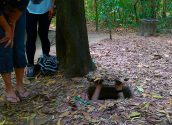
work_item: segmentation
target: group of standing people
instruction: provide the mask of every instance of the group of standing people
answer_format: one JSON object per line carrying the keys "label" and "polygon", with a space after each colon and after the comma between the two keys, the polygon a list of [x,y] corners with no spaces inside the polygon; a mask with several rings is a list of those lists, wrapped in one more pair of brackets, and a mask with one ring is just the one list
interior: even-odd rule
{"label": "group of standing people", "polygon": [[[0,0],[0,73],[3,79],[5,86],[5,94],[6,100],[12,103],[16,103],[20,101],[20,100],[29,96],[29,92],[24,88],[23,81],[25,69],[26,66],[26,77],[34,77],[35,72],[34,69],[34,57],[36,49],[37,32],[39,36],[41,41],[43,55],[49,56],[50,48],[50,42],[48,38],[48,32],[50,23],[53,16],[54,10],[54,4],[55,0]],[[11,73],[14,69],[16,77],[16,84],[14,88],[11,78]],[[25,46],[25,29],[26,31],[26,37],[27,35],[26,42],[26,47]]]}

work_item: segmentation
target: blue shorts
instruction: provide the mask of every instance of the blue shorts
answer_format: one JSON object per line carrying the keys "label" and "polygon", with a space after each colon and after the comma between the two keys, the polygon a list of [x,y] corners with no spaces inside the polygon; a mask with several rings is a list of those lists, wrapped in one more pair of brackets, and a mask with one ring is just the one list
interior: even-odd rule
{"label": "blue shorts", "polygon": [[[9,73],[13,71],[13,68],[24,68],[26,65],[25,48],[25,43],[24,45],[25,39],[25,29],[26,17],[24,12],[23,14],[17,22],[16,24],[14,38],[13,43],[13,47],[10,47],[10,46],[6,48],[4,47],[5,45],[5,43],[0,43],[0,73]],[[3,35],[4,37],[4,32],[0,26],[0,37],[1,39]]]}

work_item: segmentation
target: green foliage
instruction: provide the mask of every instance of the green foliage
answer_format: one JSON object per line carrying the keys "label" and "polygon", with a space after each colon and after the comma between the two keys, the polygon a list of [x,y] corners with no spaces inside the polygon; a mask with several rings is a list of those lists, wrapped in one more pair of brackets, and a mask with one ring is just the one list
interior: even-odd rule
{"label": "green foliage", "polygon": [[102,0],[99,4],[98,10],[100,13],[99,12],[100,21],[101,21],[105,22],[108,29],[112,29],[114,26],[114,15],[115,9],[116,9],[114,5],[115,5],[114,2],[114,0]]}
{"label": "green foliage", "polygon": [[86,14],[86,18],[87,16],[88,21],[94,21],[95,19],[95,14],[94,9],[93,0],[85,0],[85,6],[86,10],[85,8]]}
{"label": "green foliage", "polygon": [[95,2],[97,1],[98,14],[98,18],[99,24],[104,24],[102,25],[107,27],[105,28],[111,29],[118,26],[128,27],[129,26],[138,26],[139,19],[146,18],[158,18],[156,19],[163,21],[158,25],[164,25],[163,27],[165,26],[164,23],[166,23],[165,18],[172,16],[172,1],[170,0],[154,0],[154,2],[152,2],[152,0],[85,0],[86,13],[86,17],[88,21],[96,22],[95,21],[96,19],[95,4],[96,6]]}

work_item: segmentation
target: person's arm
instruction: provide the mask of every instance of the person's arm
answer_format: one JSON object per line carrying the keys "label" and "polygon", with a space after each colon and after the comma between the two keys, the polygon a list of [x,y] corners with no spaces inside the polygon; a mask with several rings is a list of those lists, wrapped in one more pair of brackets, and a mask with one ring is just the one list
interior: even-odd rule
{"label": "person's arm", "polygon": [[8,13],[9,19],[9,24],[13,24],[12,25],[16,23],[19,18],[22,14],[22,13],[26,8],[29,1],[30,0],[19,0],[21,1],[17,0],[15,1],[17,2],[13,3],[14,9],[13,7],[12,11],[10,11],[9,15]]}
{"label": "person's arm", "polygon": [[0,43],[7,42],[5,46],[6,47],[10,45],[12,41],[13,37],[13,32],[10,26],[2,13],[0,11],[0,26],[4,31],[4,35],[6,36],[0,36],[3,38],[0,39]]}
{"label": "person's arm", "polygon": [[15,25],[17,21],[20,17],[22,15],[22,11],[18,10],[20,9],[14,8],[12,12],[10,12],[8,16],[9,18],[9,22],[7,22],[11,25]]}
{"label": "person's arm", "polygon": [[98,100],[99,98],[102,87],[102,84],[98,84],[98,86],[97,84],[94,92],[91,98],[91,100]]}
{"label": "person's arm", "polygon": [[49,16],[48,14],[50,20],[53,16],[54,14],[54,8],[55,0],[51,0],[51,4],[52,4],[50,9],[49,10]]}
{"label": "person's arm", "polygon": [[10,27],[8,23],[3,14],[0,14],[0,28],[1,26],[3,30],[6,31],[10,29]]}
{"label": "person's arm", "polygon": [[21,1],[16,0],[15,2],[14,0],[12,4],[11,2],[11,4],[13,8],[11,11],[7,11],[6,15],[8,16],[8,22],[5,18],[2,12],[2,10],[0,10],[0,25],[3,29],[5,33],[4,39],[3,37],[0,41],[0,43],[7,42],[5,46],[6,47],[13,44],[13,39],[14,35],[15,25],[17,21],[20,17],[22,13],[26,8],[27,4],[28,4],[29,0],[19,0]]}

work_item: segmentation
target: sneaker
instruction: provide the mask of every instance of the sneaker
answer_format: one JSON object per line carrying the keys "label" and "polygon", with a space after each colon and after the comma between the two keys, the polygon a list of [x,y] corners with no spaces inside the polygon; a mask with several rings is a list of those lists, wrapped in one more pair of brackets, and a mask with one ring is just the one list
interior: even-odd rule
{"label": "sneaker", "polygon": [[26,70],[26,77],[29,78],[34,78],[35,75],[34,66],[28,66]]}

